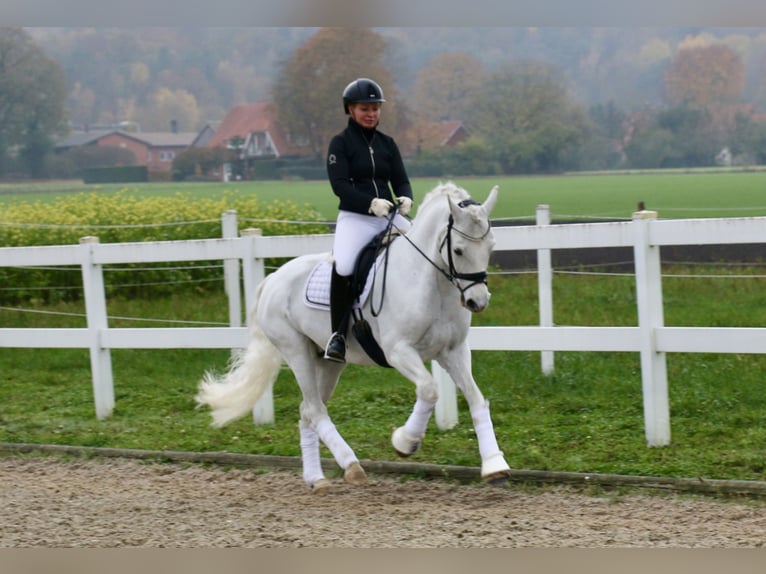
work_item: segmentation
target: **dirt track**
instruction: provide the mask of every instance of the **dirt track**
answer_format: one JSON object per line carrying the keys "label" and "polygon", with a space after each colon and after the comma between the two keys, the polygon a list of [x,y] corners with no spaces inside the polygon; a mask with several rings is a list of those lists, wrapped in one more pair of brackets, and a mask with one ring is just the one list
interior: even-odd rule
{"label": "dirt track", "polygon": [[763,501],[721,501],[708,498],[642,494],[590,496],[571,488],[524,489],[514,485],[504,489],[372,476],[368,487],[350,487],[339,481],[331,494],[321,497],[309,494],[296,472],[275,471],[260,475],[251,470],[221,470],[192,465],[150,463],[121,459],[104,459],[64,461],[54,458],[0,457],[0,547],[83,547],[87,548],[128,547],[210,548],[221,547],[326,547],[373,548],[396,547],[443,548],[476,547],[761,547],[766,539],[766,514]]}

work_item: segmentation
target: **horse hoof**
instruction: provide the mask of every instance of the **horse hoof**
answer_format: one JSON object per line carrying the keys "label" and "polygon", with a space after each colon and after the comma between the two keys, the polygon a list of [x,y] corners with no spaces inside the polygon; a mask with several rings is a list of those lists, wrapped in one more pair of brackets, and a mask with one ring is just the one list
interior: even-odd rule
{"label": "horse hoof", "polygon": [[481,476],[483,481],[487,483],[502,485],[503,480],[507,481],[510,477],[511,473],[510,467],[505,460],[502,451],[497,453],[483,460],[481,468]]}
{"label": "horse hoof", "polygon": [[510,476],[510,470],[505,470],[481,477],[483,481],[491,486],[496,487],[504,487],[509,484]]}
{"label": "horse hoof", "polygon": [[344,480],[348,483],[354,485],[364,485],[368,482],[366,473],[358,462],[353,462],[345,469],[344,476]]}
{"label": "horse hoof", "polygon": [[318,496],[324,496],[330,491],[331,487],[331,481],[325,478],[322,478],[313,483],[310,487],[311,493]]}
{"label": "horse hoof", "polygon": [[402,457],[408,457],[415,453],[419,449],[421,442],[420,440],[409,437],[405,432],[403,427],[399,427],[393,432],[391,441],[394,449],[397,454]]}

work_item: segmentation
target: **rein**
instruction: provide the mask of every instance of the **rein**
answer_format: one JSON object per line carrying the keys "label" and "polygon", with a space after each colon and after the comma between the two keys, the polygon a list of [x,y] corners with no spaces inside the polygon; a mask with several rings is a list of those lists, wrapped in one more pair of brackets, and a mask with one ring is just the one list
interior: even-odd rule
{"label": "rein", "polygon": [[[455,227],[453,215],[449,216],[446,235],[439,248],[440,250],[447,246],[449,271],[445,271],[424,252],[403,232],[393,224],[394,211],[388,220],[386,231],[388,235],[392,227],[400,231],[400,236],[407,240],[415,249],[421,255],[453,285],[460,291],[461,302],[465,303],[465,292],[476,284],[487,284],[487,270],[471,273],[464,273],[458,272],[454,264],[452,253],[452,232],[454,231],[470,241],[481,241],[489,234],[491,227],[488,222],[488,229],[480,238],[469,235]],[[384,298],[388,265],[389,245],[386,249],[384,256],[383,274],[383,284],[380,301],[380,306],[375,311],[372,295],[371,296],[371,307],[372,315],[377,317],[382,309]],[[461,208],[471,205],[482,205],[473,199],[467,199],[456,204]],[[461,280],[471,282],[467,286],[463,287],[457,282]]]}

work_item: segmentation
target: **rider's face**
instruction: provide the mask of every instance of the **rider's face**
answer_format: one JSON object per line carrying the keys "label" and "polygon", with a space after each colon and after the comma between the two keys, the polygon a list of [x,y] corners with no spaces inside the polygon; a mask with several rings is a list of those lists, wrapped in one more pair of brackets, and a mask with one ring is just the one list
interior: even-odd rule
{"label": "rider's face", "polygon": [[361,126],[367,128],[374,128],[379,122],[381,111],[381,104],[378,102],[361,102],[349,104],[349,113],[352,119]]}

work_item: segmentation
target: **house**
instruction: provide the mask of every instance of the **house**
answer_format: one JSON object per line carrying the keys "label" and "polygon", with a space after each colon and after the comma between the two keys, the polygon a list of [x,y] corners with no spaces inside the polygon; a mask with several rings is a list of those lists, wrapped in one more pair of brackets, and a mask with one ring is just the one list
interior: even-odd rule
{"label": "house", "polygon": [[407,132],[397,139],[400,143],[402,154],[409,157],[415,156],[424,151],[431,151],[443,148],[455,147],[468,139],[469,133],[461,121],[450,121],[432,122],[420,121],[412,125]]}
{"label": "house", "polygon": [[306,142],[302,141],[294,141],[278,122],[274,106],[268,102],[258,102],[254,103],[238,105],[230,109],[208,143],[208,147],[222,146],[231,149],[241,149],[243,159],[273,159],[283,157],[303,157],[311,155],[311,151]]}
{"label": "house", "polygon": [[195,132],[129,132],[117,129],[73,133],[56,144],[56,151],[60,152],[71,148],[91,145],[116,147],[126,149],[132,152],[136,159],[136,164],[146,166],[150,174],[164,174],[172,172],[172,161],[177,154],[189,148],[199,134]]}
{"label": "house", "polygon": [[131,133],[116,131],[99,138],[97,145],[127,148],[133,151],[139,165],[146,165],[149,173],[170,173],[172,169],[172,163],[176,155],[189,147],[198,134],[190,132],[149,132]]}
{"label": "house", "polygon": [[313,154],[307,142],[293,139],[282,127],[277,118],[275,107],[270,102],[257,102],[253,103],[238,105],[230,109],[208,142],[207,147],[222,147],[238,151],[242,165],[236,167],[231,164],[222,165],[222,177],[225,182],[234,177],[250,177],[252,168],[257,170],[252,161],[284,158],[300,158],[309,157]]}
{"label": "house", "polygon": [[215,133],[221,124],[221,121],[210,121],[200,130],[195,138],[190,145],[190,147],[197,148],[204,148],[208,146]]}

